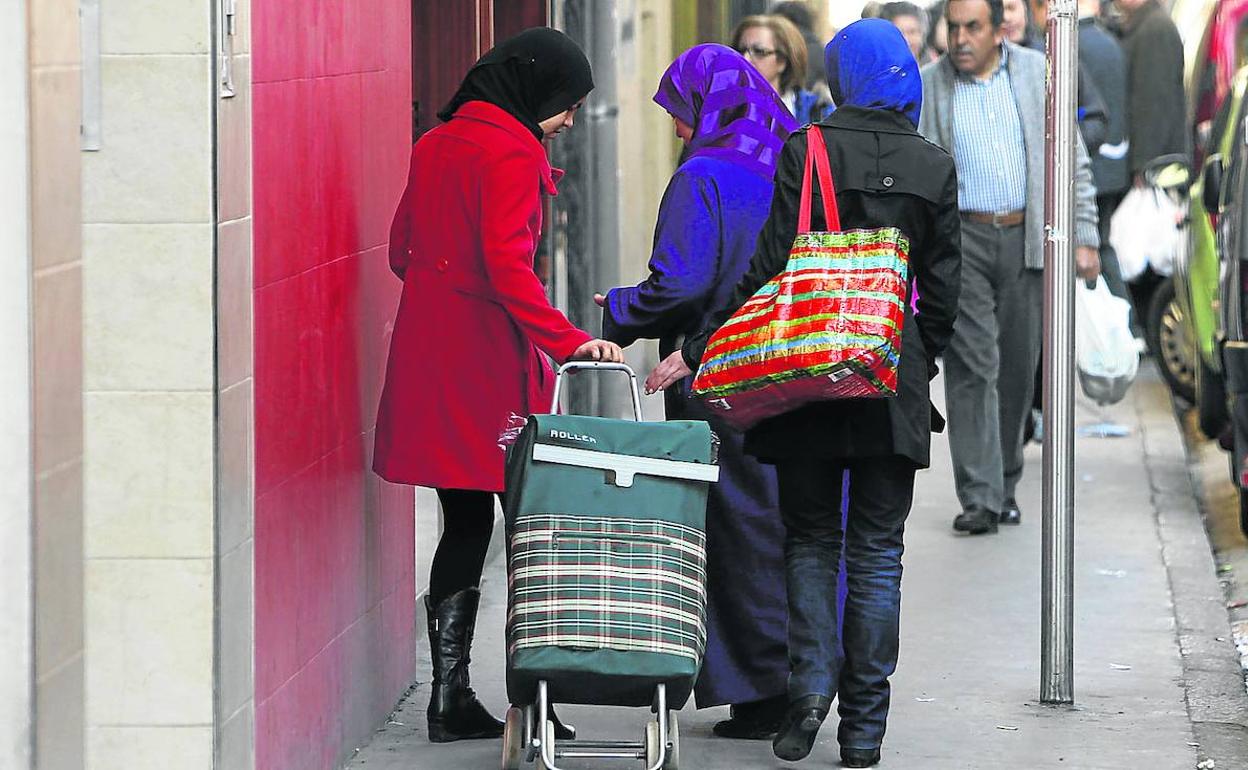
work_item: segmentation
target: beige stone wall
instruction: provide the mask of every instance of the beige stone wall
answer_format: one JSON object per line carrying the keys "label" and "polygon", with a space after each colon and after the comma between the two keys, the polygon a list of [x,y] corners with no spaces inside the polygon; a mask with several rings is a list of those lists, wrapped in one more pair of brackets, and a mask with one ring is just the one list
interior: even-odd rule
{"label": "beige stone wall", "polygon": [[83,155],[83,304],[84,350],[87,768],[102,770],[170,767],[171,760],[186,770],[212,767],[214,711],[214,414],[215,406],[213,294],[214,284],[213,138],[212,5],[204,0],[129,0],[101,3],[101,150]]}
{"label": "beige stone wall", "polygon": [[77,18],[77,0],[41,0],[29,6],[30,180],[31,222],[34,457],[32,466],[34,486],[35,753],[40,770],[82,769],[84,758],[83,515],[82,330],[82,271],[80,153],[81,58],[77,24],[65,22]]}

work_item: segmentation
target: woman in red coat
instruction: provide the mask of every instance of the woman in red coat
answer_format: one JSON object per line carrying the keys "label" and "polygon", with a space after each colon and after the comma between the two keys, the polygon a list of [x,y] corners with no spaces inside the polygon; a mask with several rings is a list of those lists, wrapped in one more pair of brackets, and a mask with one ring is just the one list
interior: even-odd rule
{"label": "woman in red coat", "polygon": [[427,604],[434,679],[427,723],[434,742],[501,736],[502,724],[487,712],[469,688],[468,663],[479,598],[478,586],[493,526],[495,494],[503,491],[504,453],[498,442],[510,416],[546,411],[554,378],[547,358],[622,361],[620,348],[577,329],[549,301],[532,265],[541,229],[541,194],[554,195],[560,172],[551,168],[541,142],[572,126],[576,112],[593,86],[590,64],[575,42],[555,30],[535,27],[498,45],[476,63],[439,117],[446,122],[425,134],[413,147],[408,183],[392,225],[389,252],[390,267],[404,282],[377,420],[374,471],[390,482],[436,487],[442,507],[444,530],[433,559]]}

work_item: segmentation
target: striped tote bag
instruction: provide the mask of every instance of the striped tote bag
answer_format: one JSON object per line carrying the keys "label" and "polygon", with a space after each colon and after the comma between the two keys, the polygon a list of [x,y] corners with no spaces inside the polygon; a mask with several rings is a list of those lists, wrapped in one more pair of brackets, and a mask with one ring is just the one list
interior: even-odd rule
{"label": "striped tote bag", "polygon": [[[808,145],[799,209],[798,230],[784,270],[762,287],[709,339],[692,391],[732,426],[741,430],[814,401],[855,398],[880,398],[896,396],[908,278],[909,243],[896,226],[842,231],[828,157],[821,131],[815,126],[807,131]],[[818,177],[828,231],[811,231],[812,177]]]}

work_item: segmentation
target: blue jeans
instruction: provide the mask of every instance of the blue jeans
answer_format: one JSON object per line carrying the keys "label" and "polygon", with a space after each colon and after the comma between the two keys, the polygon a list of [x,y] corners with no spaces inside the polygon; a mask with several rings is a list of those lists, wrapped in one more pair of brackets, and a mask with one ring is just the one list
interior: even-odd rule
{"label": "blue jeans", "polygon": [[[912,462],[899,456],[834,461],[815,459],[779,459],[777,465],[781,514],[786,527],[785,563],[789,610],[788,640],[791,671],[788,688],[790,701],[809,695],[838,696],[838,741],[842,747],[870,749],[880,746],[885,732],[890,692],[888,679],[896,668],[899,642],[900,587],[904,524],[911,506],[915,468]],[[843,545],[848,589],[843,608],[843,645],[838,633],[838,564]],[[843,532],[841,514],[841,482],[843,470],[849,469],[849,499],[847,524]]]}

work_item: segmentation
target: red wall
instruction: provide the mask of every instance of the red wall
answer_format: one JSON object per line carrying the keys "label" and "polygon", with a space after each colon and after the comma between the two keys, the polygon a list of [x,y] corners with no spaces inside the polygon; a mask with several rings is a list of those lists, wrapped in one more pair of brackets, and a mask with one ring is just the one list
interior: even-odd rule
{"label": "red wall", "polygon": [[376,727],[414,677],[413,504],[410,489],[386,485],[370,472],[372,428],[399,285],[385,266],[388,223],[405,181],[411,130],[410,0],[350,0],[346,2],[252,0],[253,92],[256,521],[255,600],[256,767],[265,770],[318,770],[331,768]]}

